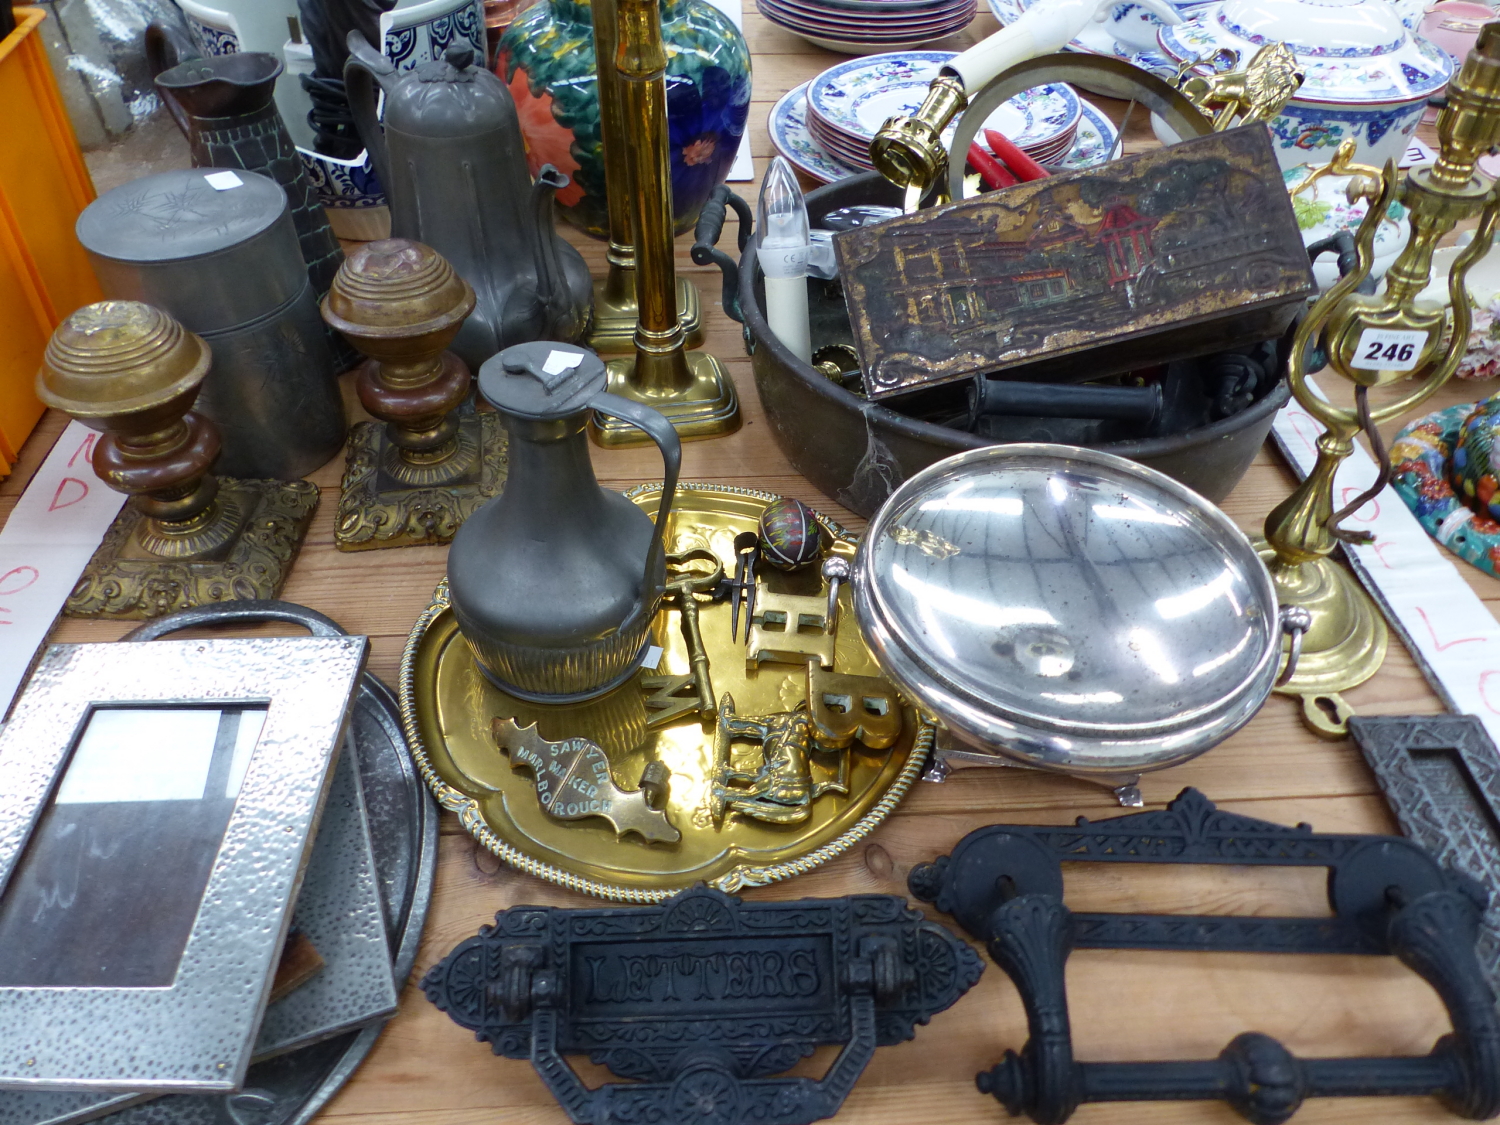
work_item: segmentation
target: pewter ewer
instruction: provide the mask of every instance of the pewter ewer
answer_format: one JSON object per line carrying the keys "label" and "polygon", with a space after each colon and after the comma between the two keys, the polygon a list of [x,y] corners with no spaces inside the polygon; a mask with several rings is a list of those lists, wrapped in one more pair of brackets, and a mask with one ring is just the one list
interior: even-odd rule
{"label": "pewter ewer", "polygon": [[[572,702],[600,696],[625,681],[640,666],[650,642],[650,627],[661,601],[665,578],[664,538],[680,466],[680,441],[666,417],[651,408],[606,392],[606,367],[594,353],[566,344],[537,342],[513,346],[484,364],[479,373],[479,390],[501,415],[509,436],[509,473],[504,492],[468,518],[453,540],[448,560],[450,596],[458,625],[482,669],[503,690],[522,699],[546,703]],[[628,499],[598,484],[591,465],[586,427],[594,411],[640,426],[660,448],[664,462],[664,486],[655,524]]]}
{"label": "pewter ewer", "polygon": [[[422,242],[439,252],[474,289],[478,304],[451,347],[473,370],[505,347],[531,340],[578,340],[588,328],[592,305],[592,281],[581,255],[555,232],[553,196],[570,181],[549,164],[532,183],[513,98],[497,77],[474,62],[474,52],[466,45],[451,47],[444,57],[402,74],[354,31],[350,33],[345,82],[352,111],[390,201],[392,237]],[[377,112],[377,84],[385,99],[383,128]]]}

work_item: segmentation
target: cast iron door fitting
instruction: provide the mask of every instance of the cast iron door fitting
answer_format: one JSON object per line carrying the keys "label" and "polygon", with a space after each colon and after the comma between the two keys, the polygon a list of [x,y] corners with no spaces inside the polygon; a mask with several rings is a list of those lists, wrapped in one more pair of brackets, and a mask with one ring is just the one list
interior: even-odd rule
{"label": "cast iron door fitting", "polygon": [[[899,896],[880,895],[749,903],[700,885],[654,906],[574,909],[523,906],[500,912],[495,923],[459,944],[422,982],[428,999],[504,1057],[529,1060],[573,1121],[581,1125],[651,1121],[676,1125],[803,1125],[836,1113],[878,1047],[910,1039],[916,1025],[954,1004],[981,976],[983,961],[962,939],[914,910]],[[775,1076],[826,1043],[844,1047],[822,1079]],[[582,1053],[629,1081],[588,1089],[564,1057]]]}
{"label": "cast iron door fitting", "polygon": [[[1291,1117],[1307,1097],[1436,1096],[1454,1114],[1480,1121],[1500,1114],[1500,1025],[1493,993],[1475,955],[1478,924],[1489,895],[1473,878],[1442,868],[1421,846],[1400,837],[1314,833],[1308,825],[1288,827],[1221,811],[1191,787],[1164,809],[1068,826],[993,825],[968,834],[950,854],[912,870],[910,892],[954,917],[1014,980],[1026,1010],[1030,1035],[1024,1048],[976,1077],[980,1091],[993,1094],[1013,1115],[1025,1114],[1040,1125],[1062,1125],[1083,1102],[1223,1099],[1254,1125],[1277,1125]],[[1454,1029],[1424,1057],[1300,1059],[1268,1035],[1250,1031],[1237,1036],[1216,1059],[1161,1062],[1078,1062],[1073,1055],[1064,973],[1067,956],[1074,947],[1394,955],[1430,983],[1446,1005]],[[1063,861],[1328,867],[1331,919],[1073,913],[1063,902]]]}

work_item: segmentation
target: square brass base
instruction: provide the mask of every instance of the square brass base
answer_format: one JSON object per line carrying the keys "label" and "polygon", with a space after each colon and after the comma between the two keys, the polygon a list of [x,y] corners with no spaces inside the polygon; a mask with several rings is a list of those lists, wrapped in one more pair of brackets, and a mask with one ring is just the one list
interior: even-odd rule
{"label": "square brass base", "polygon": [[[740,428],[741,420],[737,395],[733,381],[724,365],[713,356],[703,352],[686,352],[685,357],[693,382],[686,391],[669,397],[644,394],[630,382],[636,360],[632,357],[610,360],[607,365],[609,392],[652,407],[669,419],[682,441],[732,434]],[[590,424],[590,435],[599,446],[610,448],[647,444],[651,440],[643,431],[622,421],[595,413]]]}
{"label": "square brass base", "polygon": [[65,616],[86,618],[145,619],[216,602],[275,598],[281,589],[319,501],[319,489],[307,481],[219,479],[219,499],[243,513],[232,538],[205,557],[176,559],[153,555],[142,547],[139,536],[146,518],[129,505],[116,517],[64,607]]}
{"label": "square brass base", "polygon": [[[351,427],[335,531],[336,548],[346,551],[449,543],[466,518],[502,489],[507,473],[507,439],[498,413],[467,414],[460,418],[459,449],[453,475],[427,483],[407,484],[391,474],[399,451],[389,443],[384,423],[364,422]],[[441,467],[435,467],[434,477],[444,477]]]}
{"label": "square brass base", "polygon": [[[640,310],[634,298],[616,307],[609,301],[605,293],[606,281],[599,280],[594,283],[594,320],[586,342],[587,346],[601,354],[628,354],[634,352],[634,335]],[[702,345],[703,331],[700,296],[692,281],[685,277],[677,277],[677,303],[679,322],[684,330],[686,346],[691,349]]]}

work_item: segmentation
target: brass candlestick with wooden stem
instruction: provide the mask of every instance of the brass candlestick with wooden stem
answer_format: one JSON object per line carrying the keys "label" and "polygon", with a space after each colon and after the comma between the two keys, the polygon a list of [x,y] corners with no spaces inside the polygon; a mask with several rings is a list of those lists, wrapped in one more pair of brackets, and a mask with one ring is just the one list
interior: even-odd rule
{"label": "brass candlestick with wooden stem", "polygon": [[[631,353],[634,349],[635,330],[639,315],[627,160],[630,138],[625,125],[624,96],[615,62],[618,49],[617,12],[612,4],[599,3],[592,8],[606,186],[608,233],[607,276],[594,282],[594,322],[586,343],[599,354]],[[695,286],[685,277],[676,278],[678,314],[688,348],[699,346],[703,338],[700,297]]]}
{"label": "brass candlestick with wooden stem", "polygon": [[[705,352],[686,352],[684,332],[678,314],[673,242],[673,219],[665,85],[666,58],[658,0],[603,0],[594,7],[596,25],[605,6],[615,9],[602,16],[618,28],[619,41],[614,57],[629,138],[626,155],[635,257],[639,317],[634,336],[635,356],[608,362],[609,392],[650,406],[666,416],[683,440],[731,433],[740,426],[739,406],[733,382],[721,362]],[[596,415],[590,429],[596,443],[608,447],[635,445],[647,440],[641,431],[617,420]]]}
{"label": "brass candlestick with wooden stem", "polygon": [[[1465,281],[1469,268],[1489,250],[1500,211],[1493,180],[1476,170],[1477,159],[1500,140],[1500,23],[1490,23],[1450,84],[1437,123],[1441,154],[1433,166],[1410,169],[1399,179],[1392,163],[1382,171],[1354,166],[1370,208],[1356,236],[1358,265],[1320,299],[1300,325],[1292,345],[1288,378],[1297,401],[1328,428],[1317,440],[1317,464],[1295,492],[1266,517],[1264,549],[1281,605],[1304,609],[1305,635],[1288,640],[1288,662],[1276,690],[1302,697],[1304,718],[1316,732],[1333,739],[1344,735],[1350,710],[1337,693],[1374,676],[1385,656],[1389,632],[1376,607],[1355,581],[1329,557],[1340,542],[1369,541],[1338,526],[1374,495],[1375,488],[1337,512],[1334,496],[1336,470],[1353,451],[1356,434],[1397,418],[1429,398],[1454,372],[1465,350],[1472,318]],[[1481,215],[1474,240],[1455,260],[1450,275],[1451,327],[1443,312],[1416,304],[1430,277],[1433,251],[1458,221]],[[1355,291],[1372,267],[1374,238],[1392,200],[1398,198],[1411,212],[1409,241],[1386,275],[1385,293],[1367,297]],[[1310,346],[1321,341],[1331,370],[1356,385],[1356,408],[1339,407],[1320,397],[1307,382]],[[1372,408],[1368,390],[1406,380],[1412,385],[1398,400]]]}
{"label": "brass candlestick with wooden stem", "polygon": [[104,483],[130,497],[86,567],[63,610],[70,617],[142,619],[221,601],[274,598],[282,587],[318,502],[319,490],[307,481],[247,480],[216,477],[210,470],[221,448],[218,428],[210,419],[190,411],[212,363],[208,344],[161,310],[139,302],[114,300],[87,305],[68,316],[51,336],[35,384],[39,399],[101,433],[92,456],[93,469]]}

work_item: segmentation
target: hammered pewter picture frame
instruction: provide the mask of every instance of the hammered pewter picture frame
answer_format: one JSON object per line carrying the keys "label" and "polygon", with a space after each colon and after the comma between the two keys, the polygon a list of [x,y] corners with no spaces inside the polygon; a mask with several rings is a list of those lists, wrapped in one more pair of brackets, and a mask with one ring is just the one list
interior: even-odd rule
{"label": "hammered pewter picture frame", "polygon": [[[0,736],[0,934],[0,1081],[0,1088],[232,1091],[244,1079],[367,654],[364,637],[199,640],[51,646],[42,657]],[[108,880],[89,878],[109,863]]]}

